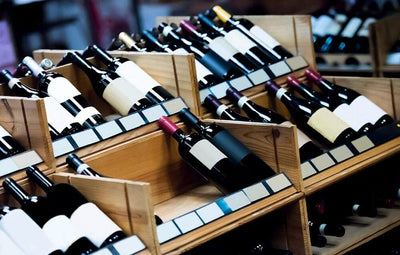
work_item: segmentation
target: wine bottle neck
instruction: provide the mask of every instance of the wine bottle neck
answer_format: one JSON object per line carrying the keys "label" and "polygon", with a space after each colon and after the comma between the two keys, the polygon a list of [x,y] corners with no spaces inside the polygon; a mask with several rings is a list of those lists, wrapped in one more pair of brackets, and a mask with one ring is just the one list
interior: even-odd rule
{"label": "wine bottle neck", "polygon": [[100,48],[96,45],[93,45],[92,48],[97,58],[98,57],[104,64],[108,65],[113,63],[114,61],[115,63],[115,58],[113,57],[105,51]]}
{"label": "wine bottle neck", "polygon": [[3,184],[2,184],[5,191],[9,193],[16,199],[18,203],[23,204],[27,201],[28,201],[30,197],[28,195],[21,187],[21,186],[17,184],[14,180],[10,178],[6,178],[3,182]]}
{"label": "wine bottle neck", "polygon": [[172,135],[172,136],[175,140],[179,141],[183,140],[186,136],[186,135],[181,129],[177,129]]}
{"label": "wine bottle neck", "polygon": [[76,53],[71,53],[71,57],[74,64],[75,64],[89,76],[89,77],[94,76],[100,75],[104,73],[104,71],[102,71]]}
{"label": "wine bottle neck", "polygon": [[39,77],[40,75],[44,75],[46,73],[44,69],[32,58],[28,56],[26,56],[22,61],[32,72],[32,73],[35,77]]}
{"label": "wine bottle neck", "polygon": [[41,171],[36,167],[34,166],[29,166],[26,170],[26,172],[27,176],[37,184],[47,193],[54,185],[54,183]]}

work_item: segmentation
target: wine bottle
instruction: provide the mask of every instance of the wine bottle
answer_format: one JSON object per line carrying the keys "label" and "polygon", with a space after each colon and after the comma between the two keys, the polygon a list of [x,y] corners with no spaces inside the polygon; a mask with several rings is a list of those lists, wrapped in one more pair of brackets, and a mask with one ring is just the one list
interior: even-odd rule
{"label": "wine bottle", "polygon": [[93,203],[88,201],[77,189],[70,185],[63,183],[55,184],[35,166],[30,166],[26,169],[26,173],[29,179],[36,183],[46,192],[49,203],[57,210],[69,217],[74,225],[98,247],[102,247],[120,240],[126,237],[126,234],[102,211]]}
{"label": "wine bottle", "polygon": [[250,178],[250,182],[255,183],[272,176],[276,174],[274,170],[255,154],[245,145],[234,136],[227,130],[221,126],[215,123],[207,124],[204,123],[186,108],[184,108],[179,113],[180,118],[186,123],[193,128],[202,136],[208,140],[229,158],[230,158],[237,167],[244,168],[246,169],[246,177]]}
{"label": "wine bottle", "polygon": [[69,112],[60,104],[52,97],[48,96],[46,92],[41,91],[29,87],[24,84],[12,75],[8,70],[5,69],[0,72],[0,81],[6,83],[10,89],[14,92],[15,95],[30,98],[43,98],[44,103],[46,110],[46,114],[48,122],[50,132],[52,140],[53,140],[78,132],[86,128],[76,121],[73,115]]}
{"label": "wine bottle", "polygon": [[324,223],[316,221],[314,221],[311,219],[309,219],[308,224],[311,235],[316,235],[331,236],[340,237],[344,236],[345,232],[345,228],[341,224],[333,223]]}
{"label": "wine bottle", "polygon": [[[117,37],[119,36],[112,38],[111,43],[107,48],[108,51],[112,51],[117,50],[119,51],[128,50],[124,43]],[[124,31],[123,33],[125,33]]]}
{"label": "wine bottle", "polygon": [[224,104],[213,95],[209,94],[204,100],[203,104],[214,112],[222,119],[228,120],[247,121],[251,121],[250,119],[234,111],[226,105]]}
{"label": "wine bottle", "polygon": [[167,101],[174,98],[174,97],[153,78],[141,68],[134,62],[126,58],[122,57],[113,57],[105,51],[96,45],[91,45],[86,48],[83,53],[82,56],[86,58],[93,54],[101,61],[106,64],[108,69],[115,72],[123,78],[127,80],[151,100],[156,103]]}
{"label": "wine bottle", "polygon": [[311,245],[317,247],[325,247],[327,243],[327,240],[325,236],[318,234],[312,234],[311,236],[310,234]]}
{"label": "wine bottle", "polygon": [[319,46],[315,45],[314,44],[315,50],[316,52],[327,53],[331,52],[331,51],[337,47],[338,42],[340,33],[344,27],[345,24],[347,23],[348,17],[346,14],[342,13],[336,13],[335,18],[334,16],[334,21],[329,28],[327,32],[327,34],[323,40],[323,41]]}
{"label": "wine bottle", "polygon": [[[182,37],[173,26],[177,26],[173,23],[169,25],[163,22],[161,22],[158,27],[159,32],[162,33],[165,39],[169,41],[169,46],[160,47],[171,53],[193,53],[195,56],[195,61],[196,73],[200,89],[212,86],[220,83],[227,79],[238,77],[243,74],[232,67],[234,65],[230,65],[224,60],[205,46],[195,41],[190,41]],[[210,68],[205,66],[201,61],[205,62]],[[216,72],[219,76],[216,75],[212,72]],[[220,67],[221,64],[222,70]]]}
{"label": "wine bottle", "polygon": [[[56,246],[48,237],[36,222],[25,212],[21,209],[6,206],[2,206],[0,210],[0,228],[22,251],[24,255],[32,254],[39,255],[63,255],[64,253],[59,249]],[[15,253],[9,252],[7,253],[0,253],[6,255]],[[0,247],[1,251],[9,246]]]}
{"label": "wine bottle", "polygon": [[[276,112],[256,104],[233,87],[229,87],[226,92],[229,98],[231,98],[239,107],[245,111],[248,117],[254,121],[259,122],[271,123],[282,124],[292,124],[292,123]],[[297,129],[298,145],[299,152],[300,156],[300,161],[303,162],[310,159],[320,155],[323,153],[321,149],[313,143],[311,139],[299,129]]]}
{"label": "wine bottle", "polygon": [[363,22],[362,18],[358,16],[353,16],[348,22],[340,34],[340,40],[337,47],[334,51],[336,53],[351,53],[353,49],[354,42],[354,38],[357,32],[360,28]]}
{"label": "wine bottle", "polygon": [[160,127],[169,135],[178,141],[178,150],[183,160],[196,170],[206,179],[213,183],[223,194],[230,194],[250,185],[254,183],[246,183],[245,173],[242,169],[238,169],[226,155],[220,151],[217,147],[197,133],[186,134],[167,117],[163,116],[158,121]]}
{"label": "wine bottle", "polygon": [[[94,170],[80,159],[76,154],[72,153],[70,153],[67,157],[66,159],[66,163],[74,170],[79,174],[84,175],[96,177],[105,177]],[[163,221],[156,213],[155,216],[155,221],[157,225],[159,225],[163,223]]]}
{"label": "wine bottle", "polygon": [[75,87],[73,84],[60,74],[55,72],[50,72],[43,70],[31,57],[27,56],[21,61],[31,70],[33,74],[38,80],[39,86],[39,90],[44,92],[55,99],[75,117],[77,122],[86,127],[91,128],[105,122],[105,120],[95,107],[90,104]]}
{"label": "wine bottle", "polygon": [[124,32],[120,32],[118,36],[118,39],[125,45],[124,50],[128,51],[145,52],[147,51],[147,48],[137,42],[133,40],[133,38],[126,33]]}
{"label": "wine bottle", "polygon": [[372,23],[376,22],[376,19],[373,17],[368,17],[368,18],[364,20],[360,28],[353,39],[354,43],[352,47],[351,52],[355,53],[368,54],[369,52],[369,25]]}
{"label": "wine bottle", "polygon": [[367,98],[354,90],[339,85],[331,82],[323,78],[320,74],[310,68],[305,71],[305,76],[311,81],[315,83],[324,93],[335,96],[339,97],[345,102],[351,106],[357,112],[365,118],[377,128],[391,123],[394,121],[392,117],[371,101]]}
{"label": "wine bottle", "polygon": [[0,126],[0,160],[20,153],[25,151],[25,148],[7,131],[4,127]]}
{"label": "wine bottle", "polygon": [[77,227],[73,224],[69,218],[54,207],[52,203],[48,198],[40,196],[30,196],[11,178],[7,177],[3,182],[3,188],[15,198],[21,205],[21,209],[25,211],[43,230],[51,241],[66,254],[90,254],[98,249],[86,236],[82,234]]}
{"label": "wine bottle", "polygon": [[316,52],[320,52],[320,48],[321,48],[324,42],[324,41],[328,35],[329,29],[333,24],[334,26],[334,20],[332,16],[328,14],[323,14],[318,17],[313,26],[312,29],[313,36],[314,46]]}
{"label": "wine bottle", "polygon": [[233,18],[231,14],[230,14],[225,10],[220,7],[221,6],[216,5],[212,9],[216,14],[221,21],[237,28],[247,36],[253,40],[259,45],[267,50],[278,59],[290,58],[290,57],[294,56],[288,51],[277,41],[264,30],[260,27],[254,24],[249,20],[244,18],[238,19]]}
{"label": "wine bottle", "polygon": [[284,103],[294,119],[296,124],[305,131],[308,132],[322,143],[324,143],[329,147],[333,147],[351,141],[357,137],[357,133],[347,124],[341,119],[335,115],[326,107],[322,107],[318,104],[312,101],[296,97],[285,89],[280,87],[279,85],[272,81],[266,81],[266,90],[278,98],[283,103]]}
{"label": "wine bottle", "polygon": [[318,92],[307,86],[301,83],[298,79],[293,76],[287,76],[287,83],[297,91],[301,95],[305,98],[314,101],[322,106],[326,107],[330,110],[337,116],[345,122],[360,135],[368,133],[373,129],[373,125],[369,121],[364,119],[356,112],[347,103],[343,102],[340,98],[331,96]]}
{"label": "wine bottle", "polygon": [[62,62],[70,61],[84,72],[91,82],[93,88],[98,95],[106,101],[120,114],[124,116],[146,108],[155,104],[155,103],[151,101],[137,88],[128,81],[116,73],[112,71],[98,68],[81,56],[81,54],[77,52],[68,52],[63,58]]}
{"label": "wine bottle", "polygon": [[219,33],[210,31],[208,32],[200,33],[195,26],[194,26],[187,20],[183,20],[180,22],[180,26],[185,33],[197,40],[205,44],[220,56],[226,61],[234,64],[238,67],[245,73],[251,73],[261,67],[258,66],[251,60],[241,53],[228,41]]}
{"label": "wine bottle", "polygon": [[267,51],[257,45],[254,41],[249,38],[238,29],[233,26],[219,27],[214,24],[214,22],[205,15],[200,13],[197,17],[197,19],[202,26],[221,34],[228,41],[245,56],[251,59],[261,66],[266,66],[273,63],[277,62],[276,57]]}

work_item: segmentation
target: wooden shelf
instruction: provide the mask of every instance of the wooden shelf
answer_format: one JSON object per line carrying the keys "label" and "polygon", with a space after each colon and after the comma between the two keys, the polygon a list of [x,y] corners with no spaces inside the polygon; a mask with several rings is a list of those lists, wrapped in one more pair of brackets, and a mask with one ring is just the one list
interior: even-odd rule
{"label": "wooden shelf", "polygon": [[400,208],[387,209],[385,208],[378,208],[378,216],[374,218],[362,217],[357,217],[355,216],[349,217],[349,224],[344,225],[346,233],[343,237],[327,237],[327,246],[321,248],[317,247],[313,247],[313,255],[323,255],[344,254],[361,245],[400,225]]}

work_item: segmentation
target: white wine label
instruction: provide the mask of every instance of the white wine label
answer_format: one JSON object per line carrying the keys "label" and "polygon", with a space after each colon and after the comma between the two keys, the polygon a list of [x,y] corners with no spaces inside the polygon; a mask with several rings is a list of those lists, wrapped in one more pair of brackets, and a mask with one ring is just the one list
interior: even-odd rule
{"label": "white wine label", "polygon": [[333,143],[340,134],[349,127],[345,122],[335,115],[329,110],[324,107],[319,109],[313,114],[311,116],[307,123],[311,127],[323,136],[329,141]]}
{"label": "white wine label", "polygon": [[371,17],[370,17],[366,19],[363,23],[361,27],[357,33],[357,36],[364,37],[369,37],[369,25],[372,23],[376,22],[376,19]]}
{"label": "white wine label", "polygon": [[281,44],[278,42],[264,30],[260,27],[255,25],[249,30],[251,34],[252,34],[257,38],[268,46],[273,49]]}
{"label": "white wine label", "polygon": [[334,165],[335,165],[335,163],[331,157],[326,153],[323,154],[312,159],[311,161],[317,169],[318,171],[322,171]]}
{"label": "white wine label", "polygon": [[220,116],[221,116],[223,112],[227,109],[230,109],[224,104],[223,104],[219,106],[216,110],[217,115]]}
{"label": "white wine label", "polygon": [[69,247],[72,244],[77,240],[82,237],[81,233],[77,228],[71,221],[69,218],[64,215],[59,215],[52,218],[44,224],[42,228],[50,240],[60,249],[65,252]]}
{"label": "white wine label", "polygon": [[0,230],[0,254],[5,255],[24,255],[24,253],[4,231]]}
{"label": "white wine label", "polygon": [[56,139],[58,140],[52,142],[53,150],[55,158],[56,157],[60,156],[73,151],[74,149],[74,148],[68,140],[69,139],[63,138],[59,139]]}
{"label": "white wine label", "polygon": [[312,165],[308,162],[305,162],[301,164],[301,168],[302,178],[305,179],[317,173],[317,172]]}
{"label": "white wine label", "polygon": [[206,67],[200,62],[196,59],[195,60],[195,65],[197,80],[198,82],[204,78],[205,77],[209,75],[213,75],[213,73]]}
{"label": "white wine label", "polygon": [[0,126],[0,137],[4,137],[11,136],[9,132],[4,129],[4,127]]}
{"label": "white wine label", "polygon": [[370,123],[375,124],[382,116],[386,114],[386,112],[384,111],[366,97],[362,95],[358,97],[349,105],[353,108],[354,112],[358,112],[358,113],[366,118]]}
{"label": "white wine label", "polygon": [[133,113],[135,114],[131,114],[125,117],[123,117],[118,120],[122,125],[126,131],[128,131],[134,129],[143,125],[146,124],[142,117],[137,113]]}
{"label": "white wine label", "polygon": [[95,204],[89,202],[82,205],[76,209],[70,217],[72,222],[79,228],[83,235],[89,238],[95,245],[99,247],[110,235],[118,231],[121,231],[121,228],[114,223],[107,215],[98,208]]}
{"label": "white wine label", "polygon": [[177,113],[184,108],[188,108],[188,107],[182,99],[182,98],[177,97],[179,98],[175,98],[162,103],[162,104],[167,111],[168,111],[170,115]]}
{"label": "white wine label", "polygon": [[96,134],[95,133],[92,129],[88,129],[71,135],[71,136],[78,146],[79,147],[83,147],[100,141]]}
{"label": "white wine label", "polygon": [[339,24],[335,22],[334,21],[328,29],[327,34],[328,35],[337,36],[339,33],[341,29],[341,28],[340,24]]}
{"label": "white wine label", "polygon": [[249,101],[249,98],[245,96],[243,96],[238,100],[237,104],[241,109],[245,103]]}
{"label": "white wine label", "polygon": [[253,86],[249,79],[245,76],[241,76],[241,77],[236,78],[229,81],[230,85],[235,88],[239,91],[241,91],[249,88]]}
{"label": "white wine label", "polygon": [[184,215],[174,219],[175,224],[176,224],[181,231],[182,233],[186,233],[203,225],[203,223],[199,217],[195,212],[191,212]]}
{"label": "white wine label", "polygon": [[20,209],[15,209],[7,213],[0,221],[0,228],[23,250],[25,254],[47,255],[56,250],[55,245],[49,240],[47,236],[43,231],[25,212]]}
{"label": "white wine label", "polygon": [[329,152],[334,158],[337,162],[341,162],[355,155],[351,152],[351,150],[345,145],[343,145],[336,148],[329,151]]}
{"label": "white wine label", "polygon": [[133,86],[125,79],[121,78],[117,78],[109,83],[106,87],[103,93],[103,97],[111,106],[115,108],[117,112],[124,116],[126,116],[133,105],[141,99],[145,97],[142,92]]}
{"label": "white wine label", "polygon": [[146,248],[146,247],[140,239],[135,235],[134,235],[124,239],[113,244],[113,246],[117,251],[119,254],[120,255],[129,255],[134,254]]}
{"label": "white wine label", "polygon": [[399,64],[400,64],[400,52],[391,52],[393,53],[388,53],[386,59],[386,64],[392,65]]}
{"label": "white wine label", "polygon": [[340,118],[356,131],[357,131],[364,125],[369,122],[364,120],[360,114],[354,111],[352,107],[351,108],[349,104],[344,103],[340,105],[333,111],[334,114]]}
{"label": "white wine label", "polygon": [[70,81],[63,77],[56,77],[49,83],[48,88],[48,94],[53,97],[60,103],[64,102],[76,96],[81,94]]}
{"label": "white wine label", "polygon": [[268,66],[268,67],[276,77],[280,77],[281,76],[287,74],[291,72],[291,70],[288,65],[287,65],[285,61],[281,61],[276,63],[275,63]]}
{"label": "white wine label", "polygon": [[107,122],[95,127],[96,130],[100,135],[103,139],[106,139],[116,135],[122,133],[122,130],[115,121],[110,121],[108,122]]}
{"label": "white wine label", "polygon": [[352,142],[353,145],[357,150],[360,153],[374,147],[374,145],[370,139],[366,136],[363,136],[353,141]]}
{"label": "white wine label", "polygon": [[207,205],[200,208],[196,210],[197,213],[200,217],[204,223],[208,223],[221,217],[224,216],[224,213],[218,205],[214,202],[212,203]]}
{"label": "white wine label", "polygon": [[127,80],[134,86],[144,94],[147,94],[148,91],[154,87],[159,86],[161,86],[158,82],[147,73],[135,63],[132,61],[127,61],[123,63],[116,69],[116,73]]}
{"label": "white wine label", "polygon": [[158,239],[160,243],[163,243],[167,241],[180,235],[181,235],[181,232],[180,231],[174,223],[173,221],[169,221],[157,226],[157,233]]}
{"label": "white wine label", "polygon": [[228,83],[226,82],[224,82],[217,85],[210,87],[211,92],[218,98],[221,98],[226,96],[226,91],[229,87]]}
{"label": "white wine label", "polygon": [[47,97],[43,98],[46,111],[47,120],[55,130],[61,133],[65,128],[70,126],[70,124],[75,122],[74,117],[71,113],[70,113],[52,97]]}
{"label": "white wine label", "polygon": [[292,185],[292,184],[288,178],[287,179],[286,175],[281,173],[270,178],[265,181],[272,190],[275,193],[288,187]]}
{"label": "white wine label", "polygon": [[210,170],[214,167],[215,164],[224,159],[228,157],[224,154],[210,142],[206,139],[202,139],[195,144],[193,146],[189,151],[189,153],[193,155],[195,157],[204,165]]}
{"label": "white wine label", "polygon": [[93,255],[113,255],[113,254],[110,250],[106,248],[103,248],[99,250],[92,253],[90,254]]}
{"label": "white wine label", "polygon": [[3,176],[13,172],[19,170],[18,166],[15,163],[12,158],[9,157],[1,160],[0,161],[0,176]]}
{"label": "white wine label", "polygon": [[209,47],[224,59],[224,60],[229,61],[232,56],[240,52],[232,46],[225,38],[221,36],[214,39],[208,44]]}
{"label": "white wine label", "polygon": [[325,36],[327,33],[328,29],[334,21],[333,18],[327,15],[323,15],[319,16],[314,27],[312,27],[312,30],[313,34],[318,36],[321,37]]}
{"label": "white wine label", "polygon": [[232,211],[235,211],[248,205],[251,203],[249,199],[245,194],[243,191],[240,191],[223,198],[224,201],[229,207]]}
{"label": "white wine label", "polygon": [[243,190],[252,203],[253,202],[266,197],[270,195],[270,194],[263,184],[260,182],[253,185],[247,187],[243,189]]}
{"label": "white wine label", "polygon": [[157,120],[163,116],[164,116],[168,115],[160,105],[156,105],[142,111],[142,112],[149,122],[152,122]]}
{"label": "white wine label", "polygon": [[177,48],[179,49],[175,49],[173,52],[173,53],[182,54],[188,54],[189,52],[183,48]]}
{"label": "white wine label", "polygon": [[240,31],[238,29],[234,29],[230,31],[224,36],[227,41],[243,54],[247,53],[251,48],[256,47],[258,46],[245,35]]}
{"label": "white wine label", "polygon": [[271,79],[267,73],[262,69],[260,69],[258,70],[253,72],[247,75],[247,77],[254,83],[252,84],[258,85],[263,83]]}
{"label": "white wine label", "polygon": [[353,38],[355,34],[361,25],[362,24],[362,20],[358,17],[353,17],[348,23],[344,29],[341,34],[342,37]]}

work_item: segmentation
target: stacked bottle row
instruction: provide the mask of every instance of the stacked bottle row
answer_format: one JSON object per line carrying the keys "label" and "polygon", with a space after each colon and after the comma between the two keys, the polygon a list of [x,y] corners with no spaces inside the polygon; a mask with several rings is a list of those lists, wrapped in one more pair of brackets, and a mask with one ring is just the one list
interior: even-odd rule
{"label": "stacked bottle row", "polygon": [[219,6],[214,7],[189,19],[180,21],[179,26],[173,22],[169,24],[162,22],[158,26],[151,29],[146,29],[139,33],[129,35],[123,31],[111,43],[109,50],[119,50],[145,52],[157,51],[157,52],[180,53],[193,53],[195,56],[195,64],[199,88],[202,89],[252,72],[263,67],[277,62],[293,55],[288,51],[277,41],[264,30],[247,19],[236,19],[230,14]]}
{"label": "stacked bottle row", "polygon": [[313,14],[312,19],[312,26],[314,38],[314,43],[315,51],[319,53],[369,53],[369,24],[388,15],[393,14],[398,8],[398,3],[394,1],[356,1],[352,5],[342,6],[333,6],[326,10],[321,10]]}
{"label": "stacked bottle row", "polygon": [[359,224],[356,217],[369,218],[373,220],[386,217],[385,213],[382,214],[381,209],[398,209],[398,203],[400,198],[399,194],[400,185],[397,178],[400,174],[399,170],[396,166],[397,161],[396,156],[380,162],[354,175],[332,185],[324,189],[312,194],[306,198],[311,240],[312,245],[318,247],[324,247],[329,245],[329,236],[349,238],[345,236],[346,229],[354,225],[361,228],[366,227]]}
{"label": "stacked bottle row", "polygon": [[[63,65],[70,62],[85,72],[91,83],[93,90],[117,112],[121,117],[174,98],[166,89],[132,61],[124,58],[114,58],[105,51],[95,45],[91,45],[81,54],[77,52],[68,52],[57,65]],[[43,98],[45,105],[49,128],[52,140],[60,138],[106,122],[105,118],[81,93],[69,80],[59,73],[43,69],[33,58],[26,56],[18,68],[16,74],[32,75],[36,78],[37,88],[30,87],[24,84],[17,78],[21,78],[7,70],[3,70],[0,74],[0,81],[8,86],[14,95],[29,98]],[[94,56],[107,66],[106,68],[96,66],[87,60],[88,56]]]}

